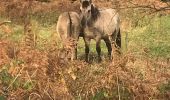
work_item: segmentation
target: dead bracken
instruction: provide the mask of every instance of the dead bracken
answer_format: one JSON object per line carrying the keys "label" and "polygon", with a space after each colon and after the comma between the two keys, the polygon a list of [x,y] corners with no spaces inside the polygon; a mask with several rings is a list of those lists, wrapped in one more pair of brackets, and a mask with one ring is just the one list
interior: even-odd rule
{"label": "dead bracken", "polygon": [[[163,100],[170,100],[170,63],[169,58],[164,56],[162,57],[149,55],[152,49],[144,45],[144,40],[141,44],[129,43],[132,48],[126,48],[126,52],[119,52],[115,49],[113,53],[113,62],[104,58],[101,63],[96,63],[95,60],[90,63],[86,63],[85,61],[80,59],[73,61],[64,58],[68,55],[68,49],[70,49],[76,45],[74,40],[66,41],[67,47],[61,48],[61,43],[55,34],[54,28],[56,23],[49,23],[48,25],[40,24],[42,20],[39,20],[38,26],[34,21],[34,16],[30,17],[26,10],[22,11],[27,8],[30,0],[23,0],[24,7],[21,6],[22,2],[19,0],[13,0],[13,2],[5,1],[0,0],[4,6],[0,6],[0,11],[7,19],[11,19],[11,23],[3,24],[3,27],[0,26],[0,99],[6,99],[23,100],[27,99],[34,100],[72,100],[76,99],[85,100],[91,99],[98,100],[103,100],[107,99],[116,100],[148,100],[152,99]],[[39,15],[43,18],[54,17],[54,15],[50,15],[51,9],[55,9],[59,10],[66,4],[66,8],[59,12],[76,9],[79,1],[70,2],[67,0],[60,0],[45,2],[40,2],[36,0],[33,0],[32,8],[30,11],[34,14],[38,12],[49,14],[47,16]],[[113,2],[111,0],[107,0],[108,2],[100,0],[95,0],[95,3],[99,6],[111,6]],[[164,30],[160,31],[163,27],[160,21],[156,26],[157,35],[159,32],[167,32]],[[130,24],[132,26],[124,25],[129,27],[128,29],[136,27],[135,25],[139,25],[140,28],[143,27],[138,20],[137,23],[133,23],[134,19]],[[125,37],[127,41],[133,42],[142,37],[136,37],[132,41],[128,40],[133,38]],[[158,41],[157,38],[154,42],[160,43],[166,46],[164,41]],[[147,30],[148,29],[144,26],[141,31]],[[74,4],[76,5],[69,9],[70,5]],[[134,36],[140,31],[136,30]],[[5,20],[0,18],[0,23]],[[85,55],[79,55],[84,59]],[[165,51],[163,47],[160,52]],[[122,7],[123,3],[121,1],[120,6]],[[161,13],[166,15],[166,11]],[[43,29],[50,30],[44,32]],[[123,29],[122,34],[126,33]],[[158,37],[161,38],[163,33]],[[16,21],[17,17],[20,21]],[[19,19],[23,17],[23,21]],[[15,28],[19,28],[17,32]],[[83,46],[77,49],[80,50],[84,45]],[[164,54],[168,55],[168,51]],[[92,59],[96,57],[92,55]],[[161,3],[162,7],[165,5]],[[20,14],[16,13],[17,10]],[[131,14],[128,14],[131,18]],[[134,47],[136,51],[133,51]],[[49,25],[50,27],[45,27]],[[43,33],[45,34],[38,34]]]}

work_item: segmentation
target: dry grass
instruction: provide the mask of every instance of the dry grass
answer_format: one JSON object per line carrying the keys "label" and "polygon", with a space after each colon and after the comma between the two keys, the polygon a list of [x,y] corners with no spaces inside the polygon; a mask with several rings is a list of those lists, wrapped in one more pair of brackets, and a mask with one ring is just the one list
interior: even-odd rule
{"label": "dry grass", "polygon": [[[163,59],[157,59],[151,58],[144,53],[142,54],[133,54],[132,52],[121,55],[121,58],[116,62],[114,62],[114,65],[108,61],[105,61],[100,64],[94,64],[90,65],[84,62],[80,61],[69,62],[68,60],[61,58],[60,53],[61,50],[56,48],[57,47],[52,46],[49,51],[41,51],[32,47],[28,45],[23,45],[18,47],[18,52],[15,58],[11,57],[14,55],[10,52],[13,52],[12,45],[5,45],[11,42],[1,41],[0,46],[4,48],[1,51],[1,74],[7,73],[6,78],[11,78],[6,83],[1,76],[1,81],[0,85],[2,89],[0,92],[1,96],[6,96],[4,98],[21,100],[25,98],[30,98],[34,100],[38,99],[74,99],[78,98],[85,99],[96,99],[99,92],[106,94],[100,98],[110,99],[135,99],[139,100],[160,99],[166,99],[170,98],[170,95],[168,91],[162,94],[159,89],[162,84],[168,84],[169,79],[170,75],[169,72],[170,62]],[[8,49],[4,47],[4,46],[8,46]],[[6,73],[4,68],[7,68]],[[4,66],[8,65],[8,67]],[[15,62],[18,61],[18,63]]]}
{"label": "dry grass", "polygon": [[[95,63],[89,64],[81,60],[77,60],[72,62],[65,58],[67,55],[67,50],[65,49],[70,48],[69,44],[67,48],[61,49],[58,42],[51,40],[50,43],[45,43],[45,49],[41,50],[36,47],[39,41],[39,38],[33,29],[34,25],[29,24],[25,26],[24,35],[22,41],[17,42],[13,43],[13,41],[7,38],[11,35],[6,35],[0,41],[0,98],[12,99],[21,100],[26,99],[35,100],[39,99],[48,100],[59,100],[63,99],[66,100],[77,99],[84,100],[88,99],[101,100],[105,99],[118,100],[130,100],[134,99],[139,100],[149,100],[151,99],[166,100],[170,99],[170,63],[169,59],[164,58],[150,57],[147,51],[145,49],[142,53],[138,53],[131,51],[121,54],[114,51],[114,58],[119,58],[112,61],[103,60],[102,63]],[[11,34],[13,30],[7,27],[9,26],[4,26],[4,33]],[[36,11],[41,11],[40,8],[42,7],[37,7]],[[60,2],[59,5],[63,5],[63,2]],[[46,4],[40,3],[41,6]],[[97,5],[102,5],[102,2]],[[110,4],[105,4],[107,7]],[[10,30],[9,33],[6,29]],[[46,5],[45,7],[42,9],[46,9]]]}

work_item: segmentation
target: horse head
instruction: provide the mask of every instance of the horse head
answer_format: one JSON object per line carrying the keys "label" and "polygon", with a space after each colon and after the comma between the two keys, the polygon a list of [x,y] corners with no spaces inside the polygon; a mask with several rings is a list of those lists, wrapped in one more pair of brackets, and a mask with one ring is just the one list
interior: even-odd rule
{"label": "horse head", "polygon": [[80,0],[80,3],[86,2],[86,1],[90,3],[92,3],[92,0]]}
{"label": "horse head", "polygon": [[97,20],[97,19],[100,14],[98,8],[93,4],[91,0],[81,0],[80,11],[81,15],[80,13],[81,23],[81,25],[85,27],[86,25],[92,22]]}

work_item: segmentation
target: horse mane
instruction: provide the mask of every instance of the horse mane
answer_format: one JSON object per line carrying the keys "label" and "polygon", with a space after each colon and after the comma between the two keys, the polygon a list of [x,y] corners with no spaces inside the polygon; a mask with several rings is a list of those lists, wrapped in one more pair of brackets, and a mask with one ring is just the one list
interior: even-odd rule
{"label": "horse mane", "polygon": [[69,37],[71,37],[72,31],[72,21],[71,17],[70,12],[68,12],[69,22],[69,26],[67,28],[67,32],[69,33],[67,33]]}
{"label": "horse mane", "polygon": [[[94,4],[89,5],[91,6],[91,18],[87,20],[87,23],[89,25],[90,25],[97,20],[100,15],[100,12],[98,8],[94,6]],[[82,27],[85,27],[86,21],[86,19],[83,17],[82,16],[81,23]]]}
{"label": "horse mane", "polygon": [[89,1],[83,1],[82,4],[82,8],[86,8],[90,5]]}
{"label": "horse mane", "polygon": [[97,20],[100,15],[100,13],[99,9],[92,4],[91,7],[92,20],[95,21]]}

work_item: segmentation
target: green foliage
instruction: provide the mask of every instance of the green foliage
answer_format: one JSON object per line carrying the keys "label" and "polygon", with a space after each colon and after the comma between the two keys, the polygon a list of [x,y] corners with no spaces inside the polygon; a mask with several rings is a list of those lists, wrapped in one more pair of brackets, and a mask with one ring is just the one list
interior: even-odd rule
{"label": "green foliage", "polygon": [[164,94],[170,92],[170,80],[168,83],[164,84],[162,84],[159,88],[159,92],[160,90],[161,94]]}
{"label": "green foliage", "polygon": [[8,71],[9,71],[10,67],[13,67],[18,66],[18,65],[23,63],[23,61],[19,60],[12,60],[11,63],[6,65],[2,66],[2,70],[0,72],[0,81],[1,81],[3,86],[9,87],[11,84],[12,89],[16,89],[20,87],[22,83],[19,78],[17,78],[11,75]]}
{"label": "green foliage", "polygon": [[23,35],[24,31],[23,33],[23,27],[19,26],[14,26],[16,28],[14,28],[12,33],[10,34],[12,35],[8,38],[11,39],[13,41],[17,42],[21,41],[22,38],[24,34]]}
{"label": "green foliage", "polygon": [[170,36],[169,34],[170,30],[170,16],[168,15],[166,16],[161,16],[163,17],[156,16],[149,18],[151,17],[146,17],[141,21],[139,21],[138,25],[136,28],[132,29],[130,33],[129,32],[128,41],[129,39],[128,45],[130,50],[137,52],[141,52],[145,49],[143,48],[147,49],[149,54],[154,57],[166,57],[166,58],[170,57],[170,43],[169,45],[170,39],[169,40]]}
{"label": "green foliage", "polygon": [[30,91],[35,87],[35,83],[31,81],[27,81],[23,86],[23,88],[29,91]]}
{"label": "green foliage", "polygon": [[[77,46],[78,50],[78,57],[81,57],[78,59],[84,59],[84,55],[81,54],[84,54],[85,50],[85,46],[83,38],[80,38],[78,42],[78,48]],[[92,58],[97,58],[96,45],[96,44],[95,40],[91,40],[90,45],[90,57],[93,57],[89,59],[94,60],[96,60],[94,62],[98,61],[97,60]],[[107,58],[108,57],[107,53],[108,55],[108,51],[105,43],[102,39],[101,44],[101,54],[102,56]]]}
{"label": "green foliage", "polygon": [[118,99],[120,95],[120,99],[123,100],[131,100],[132,99],[132,95],[130,91],[124,86],[123,85],[120,81],[119,83],[119,94],[118,91],[118,86],[115,86],[115,87],[110,90],[112,91],[108,91],[104,89],[103,89],[97,92],[96,93],[92,98],[92,100],[109,100],[112,99],[110,100],[114,99]]}
{"label": "green foliage", "polygon": [[6,98],[5,97],[0,95],[0,100],[6,100]]}
{"label": "green foliage", "polygon": [[[15,77],[13,77],[8,73],[7,69],[5,69],[0,72],[0,79],[3,85],[5,86],[10,86],[11,84],[12,83],[12,86],[11,85],[12,89],[16,89],[20,87],[21,83],[19,79],[15,79]],[[16,80],[13,82],[14,79]],[[13,83],[12,82],[13,82]]]}
{"label": "green foliage", "polygon": [[103,91],[99,91],[95,94],[96,95],[92,97],[92,100],[102,100],[110,98],[109,97],[106,91],[102,90]]}
{"label": "green foliage", "polygon": [[58,11],[48,11],[50,12],[41,13],[43,12],[38,12],[32,15],[32,19],[36,20],[36,22],[37,20],[39,24],[45,27],[48,27],[57,23],[57,20],[59,15]]}
{"label": "green foliage", "polygon": [[118,86],[114,87],[112,90],[112,94],[111,98],[115,98],[113,99],[117,98],[118,99],[120,95],[120,99],[123,100],[132,100],[132,95],[130,91],[124,86],[123,85],[120,81],[119,83],[119,94],[118,91]]}
{"label": "green foliage", "polygon": [[14,78],[8,73],[7,69],[3,69],[0,73],[0,79],[3,85],[4,84],[6,86],[8,86],[12,80]]}

